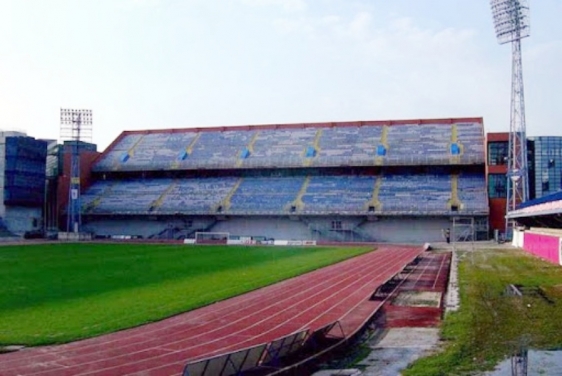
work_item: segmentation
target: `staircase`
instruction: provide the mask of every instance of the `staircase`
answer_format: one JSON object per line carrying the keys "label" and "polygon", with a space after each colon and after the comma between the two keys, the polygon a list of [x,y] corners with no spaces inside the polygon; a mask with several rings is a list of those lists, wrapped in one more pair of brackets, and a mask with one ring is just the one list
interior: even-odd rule
{"label": "staircase", "polygon": [[[313,146],[316,151],[316,156],[320,151],[320,140],[323,132],[323,128],[319,128],[316,133],[315,138],[313,144]],[[303,165],[307,167],[311,166],[315,157],[311,157],[313,158],[305,158],[304,161]],[[304,152],[305,154],[306,152],[306,147]]]}
{"label": "staircase", "polygon": [[182,221],[184,223],[174,226],[170,225],[166,228],[157,233],[153,234],[148,237],[150,239],[166,239],[170,240],[172,239],[179,240],[189,238],[197,232],[207,232],[216,224],[217,220],[213,219],[208,225],[200,225],[201,227],[197,227],[187,226],[186,220]]}
{"label": "staircase", "polygon": [[315,232],[321,234],[324,240],[328,240],[341,242],[345,242],[347,239],[345,235],[339,231],[335,231],[330,228],[329,227],[311,223],[307,225],[313,234]]}
{"label": "staircase", "polygon": [[[387,154],[389,150],[387,139],[388,139],[388,126],[384,125],[382,130],[380,143],[385,147]],[[382,156],[377,155],[375,159],[375,165],[382,165],[384,161],[384,157]]]}
{"label": "staircase", "polygon": [[304,181],[299,191],[295,200],[284,209],[287,211],[291,211],[292,206],[293,207],[297,208],[296,209],[295,211],[299,212],[303,210],[305,205],[303,201],[302,202],[302,198],[306,192],[311,179],[310,176],[307,176]]}
{"label": "staircase", "polygon": [[376,240],[374,236],[369,232],[361,228],[359,224],[351,230],[353,239],[356,241],[369,242],[375,242]]}
{"label": "staircase", "polygon": [[108,194],[113,190],[114,184],[110,184],[105,188],[103,192],[102,192],[93,200],[85,207],[83,211],[87,213],[88,212],[92,210],[99,205],[99,204],[104,196]]}
{"label": "staircase", "polygon": [[382,211],[382,205],[379,200],[378,198],[382,183],[383,176],[382,173],[377,177],[375,184],[371,200],[365,204],[365,210],[368,211],[370,207],[374,207],[374,211],[378,211],[378,212]]}
{"label": "staircase", "polygon": [[449,149],[448,153],[450,154],[450,163],[455,164],[459,164],[464,151],[464,146],[459,142],[458,137],[458,131],[457,126],[456,124],[452,124],[451,129],[451,142],[449,146],[450,149],[454,143],[455,144],[459,146],[460,151],[458,155],[453,155]]}
{"label": "staircase", "polygon": [[[250,153],[250,157],[253,154],[254,150],[253,148],[256,141],[258,137],[260,132],[258,131],[256,131],[249,142],[246,148],[247,148]],[[244,161],[244,159],[238,158],[236,165],[237,167],[241,167]]]}
{"label": "staircase", "polygon": [[[143,140],[144,138],[144,134],[142,134],[139,138],[128,150],[126,154],[130,157],[129,158],[133,157],[134,155],[135,150],[138,146]],[[113,170],[118,170],[121,163],[121,162],[122,161],[118,160],[114,162]]]}
{"label": "staircase", "polygon": [[447,205],[449,210],[453,210],[452,209],[455,205],[458,211],[462,208],[462,202],[459,200],[458,195],[458,174],[455,174],[451,175],[451,199],[448,201]]}
{"label": "staircase", "polygon": [[[197,133],[195,137],[191,140],[190,144],[185,148],[186,153],[190,156],[192,152],[195,145],[201,136],[201,133]],[[179,167],[180,163],[181,162],[177,160],[172,163],[171,168],[175,169]]]}
{"label": "staircase", "polygon": [[212,228],[218,221],[216,219],[212,219],[214,220],[209,224],[207,226],[194,229],[190,230],[191,231],[186,232],[185,238],[189,238],[193,235],[194,238],[196,232],[209,232]]}
{"label": "staircase", "polygon": [[177,186],[177,182],[173,181],[156,200],[154,200],[149,209],[149,212],[152,212],[158,209],[162,204],[166,196]]}
{"label": "staircase", "polygon": [[215,212],[219,211],[219,206],[221,209],[221,211],[227,211],[230,209],[231,203],[231,199],[241,184],[243,180],[243,178],[239,178],[239,179],[232,188],[227,195],[219,204],[215,205],[211,210]]}

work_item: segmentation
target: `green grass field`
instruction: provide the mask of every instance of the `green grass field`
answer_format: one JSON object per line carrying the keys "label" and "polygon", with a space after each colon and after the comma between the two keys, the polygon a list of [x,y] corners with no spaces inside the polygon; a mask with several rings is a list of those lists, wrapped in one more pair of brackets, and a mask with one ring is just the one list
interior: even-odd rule
{"label": "green grass field", "polygon": [[[474,252],[474,259],[466,252],[459,266],[459,280],[461,300],[461,310],[446,316],[442,329],[442,337],[445,341],[442,351],[433,356],[421,359],[403,373],[405,375],[473,375],[475,371],[492,369],[498,362],[511,355],[523,337],[528,343],[528,347],[534,349],[562,349],[562,271],[562,267],[546,262],[515,249],[495,250],[481,250]],[[528,287],[540,287],[552,304],[539,295],[524,296],[523,298],[506,296],[504,292],[507,284],[516,284]]]}
{"label": "green grass field", "polygon": [[49,244],[0,247],[0,346],[12,344],[35,345],[66,342],[110,332],[161,319],[292,277],[370,251],[365,247],[262,247],[102,244]]}

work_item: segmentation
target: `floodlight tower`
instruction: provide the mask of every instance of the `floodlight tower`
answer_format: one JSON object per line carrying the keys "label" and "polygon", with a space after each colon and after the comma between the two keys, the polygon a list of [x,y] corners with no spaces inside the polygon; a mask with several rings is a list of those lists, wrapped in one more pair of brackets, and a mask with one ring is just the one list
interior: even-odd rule
{"label": "floodlight tower", "polygon": [[72,150],[71,155],[70,183],[69,185],[67,215],[67,232],[79,233],[81,225],[80,177],[80,144],[84,141],[91,142],[92,132],[92,110],[60,109],[61,139],[71,141],[71,146]]}
{"label": "floodlight tower", "polygon": [[[529,0],[490,0],[496,34],[499,44],[505,44],[511,42],[512,48],[511,108],[509,142],[507,184],[507,196],[506,213],[515,210],[518,205],[528,199],[528,178],[524,92],[522,64],[521,39],[530,36],[529,11]],[[513,220],[506,220],[506,235],[510,236],[514,224]]]}

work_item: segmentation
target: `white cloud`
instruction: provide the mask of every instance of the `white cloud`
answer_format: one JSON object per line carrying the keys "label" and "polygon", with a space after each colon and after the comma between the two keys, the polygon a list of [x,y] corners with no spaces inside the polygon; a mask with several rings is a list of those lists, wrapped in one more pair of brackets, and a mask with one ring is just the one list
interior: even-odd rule
{"label": "white cloud", "polygon": [[366,12],[361,12],[356,14],[354,18],[349,22],[348,29],[350,36],[357,38],[364,38],[368,36],[369,30],[371,26],[372,17],[370,13]]}
{"label": "white cloud", "polygon": [[[322,93],[321,100],[324,105],[323,116],[333,119],[349,118],[350,113],[358,114],[352,118],[369,119],[385,119],[478,116],[486,116],[509,105],[502,93],[509,89],[508,74],[504,77],[498,74],[499,69],[478,43],[478,33],[475,29],[450,27],[442,28],[423,27],[408,17],[395,17],[383,20],[377,19],[373,13],[361,11],[349,16],[313,16],[305,14],[280,18],[274,21],[275,30],[282,33],[292,33],[295,38],[301,35],[308,40],[309,50],[328,65],[322,78],[330,81],[337,90]],[[496,124],[503,115],[493,115],[490,122]],[[331,72],[339,72],[339,76],[330,77]]]}

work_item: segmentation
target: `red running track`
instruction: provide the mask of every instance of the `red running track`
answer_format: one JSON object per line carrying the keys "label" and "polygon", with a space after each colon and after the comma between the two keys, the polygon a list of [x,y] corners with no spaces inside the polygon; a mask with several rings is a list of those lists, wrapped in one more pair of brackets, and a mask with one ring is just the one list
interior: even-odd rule
{"label": "red running track", "polygon": [[299,330],[315,330],[339,319],[346,337],[355,333],[382,304],[369,299],[373,292],[422,252],[421,247],[393,246],[382,246],[376,251],[330,266],[233,298],[198,309],[155,323],[98,337],[62,345],[25,349],[18,352],[0,355],[0,375],[6,376],[17,375],[179,375],[186,363],[272,341]]}

